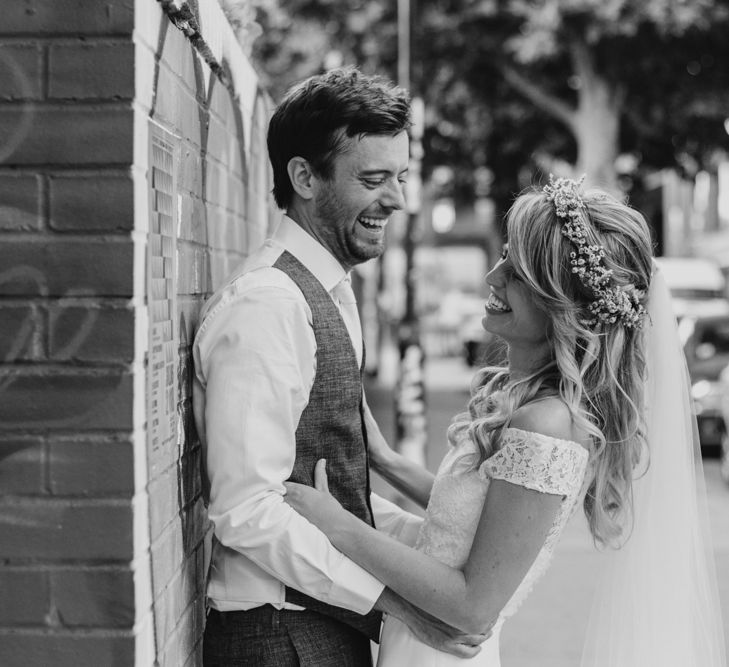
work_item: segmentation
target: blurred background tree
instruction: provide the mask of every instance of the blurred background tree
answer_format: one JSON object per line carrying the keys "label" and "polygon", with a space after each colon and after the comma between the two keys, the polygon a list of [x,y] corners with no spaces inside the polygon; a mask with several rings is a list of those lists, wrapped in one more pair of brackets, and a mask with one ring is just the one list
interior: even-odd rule
{"label": "blurred background tree", "polygon": [[[729,2],[718,0],[412,0],[412,87],[426,102],[423,175],[427,179],[439,165],[449,165],[453,177],[436,187],[459,202],[473,201],[478,196],[490,196],[501,213],[518,190],[542,178],[548,171],[586,173],[589,182],[628,192],[634,202],[644,196],[646,179],[657,170],[674,167],[691,179],[700,169],[712,171],[729,149],[726,121],[729,107]],[[293,82],[333,66],[354,63],[365,72],[380,72],[396,79],[397,45],[396,3],[374,0],[248,0],[262,29],[251,51],[275,98]],[[485,168],[494,175],[485,186],[478,181]]]}

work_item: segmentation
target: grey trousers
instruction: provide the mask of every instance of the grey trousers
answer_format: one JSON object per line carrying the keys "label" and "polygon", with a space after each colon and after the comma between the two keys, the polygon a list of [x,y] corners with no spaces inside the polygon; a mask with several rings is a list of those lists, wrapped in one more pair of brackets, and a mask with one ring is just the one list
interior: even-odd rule
{"label": "grey trousers", "polygon": [[211,609],[207,618],[203,644],[203,667],[371,667],[372,663],[369,639],[349,626],[325,615],[310,611],[275,610],[270,604],[250,610],[244,611],[221,612]]}

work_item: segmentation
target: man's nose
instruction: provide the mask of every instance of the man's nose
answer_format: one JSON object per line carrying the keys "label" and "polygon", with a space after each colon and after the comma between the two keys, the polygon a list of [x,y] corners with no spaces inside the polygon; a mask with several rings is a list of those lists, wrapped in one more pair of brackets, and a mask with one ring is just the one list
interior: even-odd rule
{"label": "man's nose", "polygon": [[393,182],[395,183],[390,183],[386,189],[381,201],[382,205],[393,210],[399,210],[404,209],[406,205],[405,192],[405,186],[398,181]]}

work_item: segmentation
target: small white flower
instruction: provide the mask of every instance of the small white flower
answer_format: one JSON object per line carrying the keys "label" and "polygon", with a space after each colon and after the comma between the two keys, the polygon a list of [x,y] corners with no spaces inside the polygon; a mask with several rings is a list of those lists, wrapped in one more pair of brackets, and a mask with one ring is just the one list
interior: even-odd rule
{"label": "small white flower", "polygon": [[[578,180],[563,178],[556,179],[550,174],[549,182],[543,189],[548,201],[554,203],[556,215],[565,220],[562,232],[576,247],[576,251],[570,251],[572,272],[578,275],[582,283],[593,290],[596,298],[588,307],[598,317],[583,322],[590,327],[601,321],[614,323],[618,320],[627,328],[641,328],[646,310],[639,302],[644,293],[631,285],[623,288],[609,284],[613,272],[602,265],[602,260],[605,256],[605,250],[601,245],[587,243],[588,229],[580,214],[585,207],[580,191],[584,175]],[[580,255],[585,255],[587,259],[583,259]]]}

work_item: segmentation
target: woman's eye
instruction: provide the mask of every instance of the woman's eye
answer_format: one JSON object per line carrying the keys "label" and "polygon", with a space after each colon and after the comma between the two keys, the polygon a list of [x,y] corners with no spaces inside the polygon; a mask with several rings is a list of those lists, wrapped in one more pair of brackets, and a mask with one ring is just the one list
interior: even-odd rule
{"label": "woman's eye", "polygon": [[501,259],[504,260],[507,258],[508,250],[508,244],[504,244],[502,248],[501,255]]}
{"label": "woman's eye", "polygon": [[509,264],[507,267],[506,274],[510,281],[519,282],[524,282],[520,275],[515,271],[513,267]]}
{"label": "woman's eye", "polygon": [[510,262],[506,261],[503,267],[503,272],[505,277],[509,281],[523,282],[522,278],[519,275],[514,269],[514,268]]}

